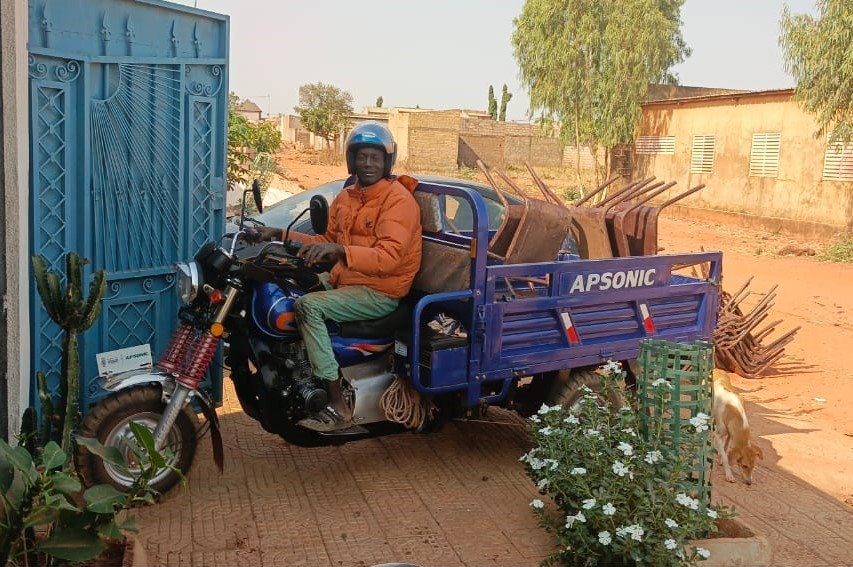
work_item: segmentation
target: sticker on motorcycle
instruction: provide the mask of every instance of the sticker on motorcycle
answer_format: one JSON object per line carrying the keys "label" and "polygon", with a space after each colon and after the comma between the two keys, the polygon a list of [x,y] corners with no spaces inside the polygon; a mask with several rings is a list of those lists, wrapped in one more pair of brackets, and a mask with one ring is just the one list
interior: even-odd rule
{"label": "sticker on motorcycle", "polygon": [[99,376],[103,377],[127,372],[137,370],[150,370],[153,365],[153,361],[151,351],[150,344],[136,346],[107,352],[96,354]]}

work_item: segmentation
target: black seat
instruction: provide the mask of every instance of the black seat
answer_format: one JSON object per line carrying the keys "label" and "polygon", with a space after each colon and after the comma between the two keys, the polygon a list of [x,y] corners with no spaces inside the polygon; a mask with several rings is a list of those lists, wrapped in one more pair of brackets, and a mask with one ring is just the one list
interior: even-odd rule
{"label": "black seat", "polygon": [[394,337],[396,331],[405,328],[410,324],[411,318],[411,310],[408,302],[401,301],[397,308],[388,315],[382,318],[374,320],[348,322],[340,324],[340,336],[346,338],[357,338],[374,339]]}

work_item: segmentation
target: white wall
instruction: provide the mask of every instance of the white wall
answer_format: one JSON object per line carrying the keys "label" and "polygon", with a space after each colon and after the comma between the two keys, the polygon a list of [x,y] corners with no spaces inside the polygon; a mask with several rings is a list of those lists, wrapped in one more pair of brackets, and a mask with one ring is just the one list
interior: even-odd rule
{"label": "white wall", "polygon": [[2,60],[3,98],[2,102],[4,154],[7,158],[3,164],[6,183],[4,194],[6,217],[4,244],[6,259],[6,295],[3,300],[7,310],[8,335],[7,356],[8,363],[7,374],[8,426],[10,437],[19,432],[21,414],[29,403],[30,369],[29,286],[28,164],[29,160],[27,74],[27,0],[3,0],[0,4],[0,24],[3,28],[2,39]]}

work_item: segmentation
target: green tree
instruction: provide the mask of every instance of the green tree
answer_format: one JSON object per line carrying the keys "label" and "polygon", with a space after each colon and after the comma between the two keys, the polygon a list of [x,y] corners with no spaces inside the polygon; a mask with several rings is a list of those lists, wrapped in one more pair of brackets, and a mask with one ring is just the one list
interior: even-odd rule
{"label": "green tree", "polygon": [[512,99],[512,94],[508,92],[508,88],[506,84],[503,85],[499,117],[499,121],[506,121],[506,114],[507,106],[508,102]]}
{"label": "green tree", "polygon": [[559,123],[561,136],[565,142],[573,141],[580,157],[580,146],[605,147],[605,171],[609,166],[609,148],[622,143],[631,143],[635,137],[641,114],[640,102],[646,97],[649,83],[677,83],[677,78],[668,70],[690,54],[681,34],[679,13],[685,0],[527,0],[515,21],[512,42],[523,85],[530,93],[530,115]]}
{"label": "green tree", "polygon": [[348,115],[353,112],[351,94],[332,85],[320,82],[311,84],[302,85],[299,89],[299,105],[294,108],[298,114],[303,125],[310,131],[326,140],[330,145],[335,143],[348,123]]}
{"label": "green tree", "polygon": [[848,0],[817,0],[817,17],[807,14],[792,15],[786,4],[782,13],[780,43],[784,51],[786,70],[792,74],[797,82],[796,98],[806,110],[816,115],[819,126],[816,137],[831,132],[830,142],[853,142],[853,32],[853,4]]}
{"label": "green tree", "polygon": [[384,101],[383,97],[381,96],[380,96],[376,99],[375,106],[378,108],[382,108]]}
{"label": "green tree", "polygon": [[488,94],[488,112],[493,120],[497,120],[498,116],[497,103],[494,93],[494,88],[490,84]]}
{"label": "green tree", "polygon": [[252,123],[237,113],[236,108],[243,102],[233,91],[229,96],[227,169],[229,190],[235,183],[247,183],[252,175],[252,158],[259,153],[265,153],[274,154],[280,149],[282,142],[281,134],[274,122],[268,121],[257,124]]}

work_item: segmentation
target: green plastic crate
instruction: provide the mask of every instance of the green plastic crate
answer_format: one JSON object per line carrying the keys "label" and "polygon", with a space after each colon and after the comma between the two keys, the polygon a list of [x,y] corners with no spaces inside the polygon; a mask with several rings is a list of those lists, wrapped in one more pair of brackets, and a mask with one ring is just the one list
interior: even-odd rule
{"label": "green plastic crate", "polygon": [[[646,436],[659,433],[651,430],[650,424],[662,412],[665,418],[661,434],[663,439],[662,446],[671,450],[689,451],[693,453],[692,486],[684,487],[706,504],[710,505],[710,475],[713,459],[712,434],[714,429],[712,420],[714,352],[713,344],[702,341],[686,344],[646,338],[641,344],[638,362],[641,369],[637,385],[640,408],[640,431]],[[686,444],[682,437],[682,427],[700,412],[710,417],[709,428],[698,435],[698,445]],[[653,383],[662,377],[672,385],[670,401],[662,406],[658,402]]]}

